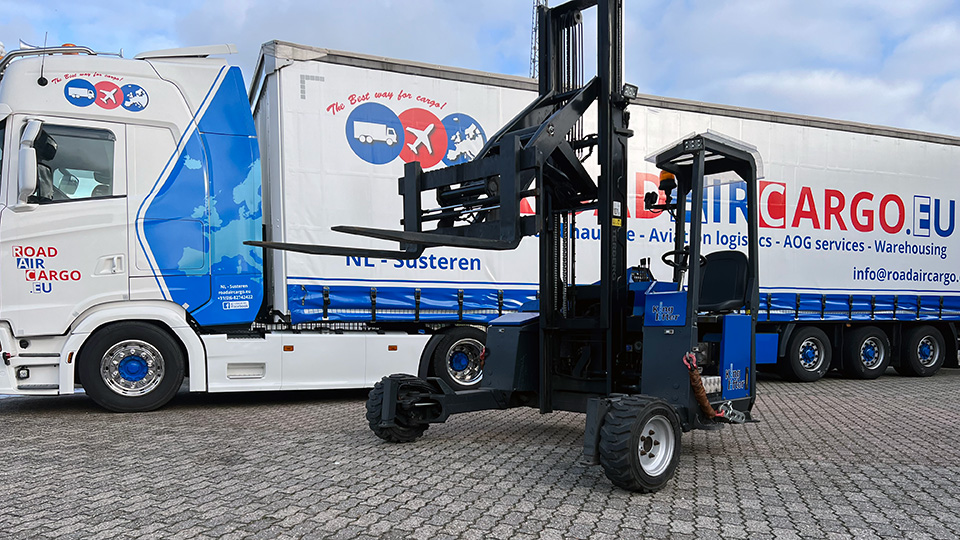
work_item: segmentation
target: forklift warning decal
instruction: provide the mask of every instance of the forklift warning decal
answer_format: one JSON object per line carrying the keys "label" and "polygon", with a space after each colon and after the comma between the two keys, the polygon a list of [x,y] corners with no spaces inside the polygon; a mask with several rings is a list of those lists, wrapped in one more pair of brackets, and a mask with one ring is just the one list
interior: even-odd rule
{"label": "forklift warning decal", "polygon": [[25,281],[30,282],[30,292],[36,294],[44,294],[53,292],[53,282],[81,281],[82,273],[78,270],[58,270],[49,268],[51,260],[57,256],[58,252],[57,247],[13,246],[12,251],[13,258],[16,262],[17,269],[24,271]]}
{"label": "forklift warning decal", "polygon": [[[69,80],[64,86],[64,95],[67,101],[76,107],[85,107],[95,104],[103,109],[110,110],[120,107],[132,112],[136,112],[144,110],[150,102],[146,91],[137,84],[127,84],[121,87],[116,84],[113,80],[121,80],[123,77],[108,77],[112,80],[101,80],[95,84],[75,74],[54,78],[51,82],[58,83],[64,80]],[[89,76],[107,77],[97,72]]]}

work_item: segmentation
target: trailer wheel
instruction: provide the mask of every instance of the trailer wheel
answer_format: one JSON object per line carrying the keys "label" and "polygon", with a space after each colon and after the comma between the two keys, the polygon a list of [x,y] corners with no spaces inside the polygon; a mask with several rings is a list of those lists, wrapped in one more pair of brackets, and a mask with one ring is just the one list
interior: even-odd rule
{"label": "trailer wheel", "polygon": [[[384,391],[384,384],[381,380],[375,384],[374,388],[370,391],[366,405],[366,418],[371,429],[379,438],[389,442],[398,443],[412,442],[423,435],[430,424],[418,422],[408,411],[398,406],[396,413],[395,426],[387,427],[380,426],[382,416]],[[412,392],[424,392],[431,393],[435,391],[429,383],[415,376],[403,374],[395,374],[387,377],[400,382],[397,398],[398,402],[409,397]]]}
{"label": "trailer wheel", "polygon": [[82,349],[78,359],[80,378],[86,393],[100,406],[113,412],[143,412],[157,409],[171,400],[181,386],[184,376],[184,358],[178,343],[166,332],[152,324],[140,322],[122,322],[105,327],[92,335]]}
{"label": "trailer wheel", "polygon": [[448,330],[443,338],[439,342],[433,357],[433,373],[440,378],[455,390],[463,390],[476,387],[482,378],[481,356],[483,352],[486,335],[483,331],[472,327],[455,327]]}
{"label": "trailer wheel", "polygon": [[605,474],[614,485],[627,490],[647,493],[660,490],[673,476],[679,462],[681,432],[680,423],[674,408],[662,400],[646,396],[628,396],[611,403],[611,407],[605,416],[600,435],[600,462]]}
{"label": "trailer wheel", "polygon": [[925,377],[934,375],[943,365],[945,358],[945,342],[940,332],[934,327],[925,325],[912,329],[904,335],[900,349],[900,362],[896,368],[897,372],[903,375]]}
{"label": "trailer wheel", "polygon": [[790,380],[804,382],[812,382],[821,379],[830,368],[832,359],[832,347],[828,337],[821,329],[813,326],[799,327],[790,337],[786,356],[780,359],[780,372],[783,377]]}
{"label": "trailer wheel", "polygon": [[889,339],[883,331],[876,327],[869,326],[850,329],[844,337],[844,347],[843,364],[845,373],[852,378],[861,379],[874,379],[882,375],[890,363],[891,355]]}

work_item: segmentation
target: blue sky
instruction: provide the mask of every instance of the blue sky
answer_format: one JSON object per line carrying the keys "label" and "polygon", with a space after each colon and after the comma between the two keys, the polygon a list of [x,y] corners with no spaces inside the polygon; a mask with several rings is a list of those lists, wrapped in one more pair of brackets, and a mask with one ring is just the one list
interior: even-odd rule
{"label": "blue sky", "polygon": [[[960,2],[952,0],[626,0],[627,79],[640,87],[643,93],[960,135]],[[99,3],[53,0],[40,3],[0,0],[0,40],[11,50],[20,40],[41,45],[46,31],[48,44],[71,42],[131,56],[146,50],[217,43],[235,43],[241,52],[229,59],[250,75],[261,43],[275,39],[323,47],[524,76],[529,68],[532,0],[486,0],[482,2],[446,0],[376,0],[295,2],[288,0],[181,0]]]}

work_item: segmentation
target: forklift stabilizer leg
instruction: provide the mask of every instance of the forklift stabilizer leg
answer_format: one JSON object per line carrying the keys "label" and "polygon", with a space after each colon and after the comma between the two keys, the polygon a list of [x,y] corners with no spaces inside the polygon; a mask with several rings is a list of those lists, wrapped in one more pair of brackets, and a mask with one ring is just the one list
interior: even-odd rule
{"label": "forklift stabilizer leg", "polygon": [[379,425],[384,428],[392,427],[396,427],[395,419],[396,417],[396,407],[397,405],[396,398],[399,386],[399,382],[393,377],[386,377],[382,380],[383,386],[383,407],[381,413],[381,421]]}
{"label": "forklift stabilizer leg", "polygon": [[583,454],[581,460],[582,465],[599,465],[599,455],[600,433],[603,421],[610,408],[610,402],[611,398],[592,398],[587,401],[585,432],[584,430]]}

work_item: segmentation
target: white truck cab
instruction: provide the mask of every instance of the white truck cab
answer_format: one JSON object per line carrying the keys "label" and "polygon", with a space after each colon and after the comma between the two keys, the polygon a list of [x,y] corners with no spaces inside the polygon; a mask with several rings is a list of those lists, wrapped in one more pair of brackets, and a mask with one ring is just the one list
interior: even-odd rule
{"label": "white truck cab", "polygon": [[[156,409],[174,396],[187,374],[191,391],[277,390],[289,388],[335,388],[372,386],[385,369],[367,369],[365,339],[251,330],[265,303],[262,250],[243,243],[262,238],[261,171],[257,138],[240,70],[210,55],[236,52],[227,45],[142,53],[132,60],[99,54],[82,47],[13,51],[0,61],[0,194],[0,394],[69,394],[80,385],[100,405],[119,412]],[[415,370],[427,336],[399,334],[390,338],[392,357],[406,359],[396,370]]]}

